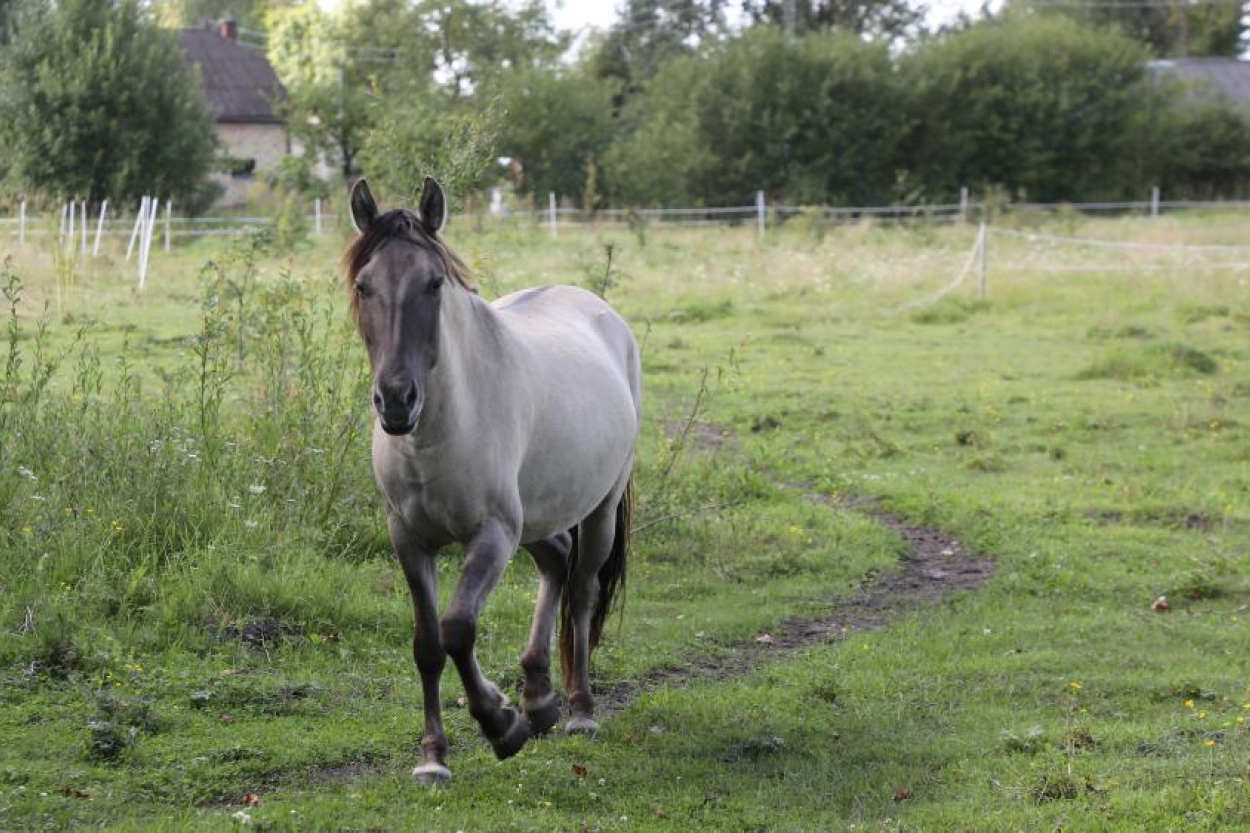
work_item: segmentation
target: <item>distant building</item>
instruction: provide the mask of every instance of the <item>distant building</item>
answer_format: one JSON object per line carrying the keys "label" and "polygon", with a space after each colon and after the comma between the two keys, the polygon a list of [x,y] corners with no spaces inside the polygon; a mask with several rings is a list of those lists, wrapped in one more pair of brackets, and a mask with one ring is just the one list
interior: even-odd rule
{"label": "distant building", "polygon": [[1169,77],[1182,83],[1187,87],[1190,98],[1195,101],[1222,101],[1229,105],[1250,110],[1250,61],[1224,57],[1197,57],[1154,60],[1147,64],[1148,71],[1157,77]]}
{"label": "distant building", "polygon": [[216,132],[225,158],[223,168],[212,176],[226,189],[217,204],[231,207],[247,201],[248,190],[261,174],[290,152],[290,140],[286,123],[277,108],[287,95],[262,50],[239,43],[237,24],[232,20],[224,20],[214,25],[180,31],[181,43],[189,62],[199,67],[206,101],[216,116]]}

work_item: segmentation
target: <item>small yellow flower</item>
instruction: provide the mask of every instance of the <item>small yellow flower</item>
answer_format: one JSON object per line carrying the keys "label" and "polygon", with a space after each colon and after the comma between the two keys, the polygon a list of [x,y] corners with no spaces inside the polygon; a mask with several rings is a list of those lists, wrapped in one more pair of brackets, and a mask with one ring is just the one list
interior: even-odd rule
{"label": "small yellow flower", "polygon": [[1198,719],[1205,719],[1208,714],[1206,711],[1199,711],[1196,715]]}
{"label": "small yellow flower", "polygon": [[1204,747],[1211,748],[1215,746],[1215,741],[1211,739],[1204,740]]}
{"label": "small yellow flower", "polygon": [[1186,708],[1193,709],[1194,707],[1194,702],[1191,698],[1184,701],[1184,705]]}
{"label": "small yellow flower", "polygon": [[1235,718],[1235,722],[1238,724],[1244,725],[1246,721],[1244,717],[1239,716]]}
{"label": "small yellow flower", "polygon": [[1242,708],[1243,710],[1250,711],[1250,702],[1242,704]]}
{"label": "small yellow flower", "polygon": [[1073,681],[1069,683],[1070,688],[1074,691],[1078,691],[1082,689],[1082,684],[1077,681]]}
{"label": "small yellow flower", "polygon": [[26,525],[21,528],[21,533],[26,537],[31,537],[33,534],[33,529],[28,525]]}

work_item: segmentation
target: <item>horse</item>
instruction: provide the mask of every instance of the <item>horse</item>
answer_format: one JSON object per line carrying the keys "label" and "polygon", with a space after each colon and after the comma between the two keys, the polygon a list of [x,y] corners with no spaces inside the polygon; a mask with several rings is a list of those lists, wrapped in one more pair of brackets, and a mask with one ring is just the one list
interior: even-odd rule
{"label": "horse", "polygon": [[[364,178],[353,183],[349,207],[357,233],[341,260],[353,319],[365,346],[373,377],[372,467],[382,497],[391,541],[411,593],[415,619],[413,653],[423,692],[424,725],[420,762],[412,771],[419,783],[436,784],[450,779],[438,686],[449,656],[463,684],[470,713],[500,760],[516,754],[530,738],[550,732],[562,715],[550,674],[552,634],[559,614],[561,665],[571,713],[567,733],[597,732],[588,667],[613,601],[624,584],[632,501],[632,470],[641,418],[641,355],[630,327],[601,297],[574,286],[545,286],[519,291],[487,304],[472,287],[467,268],[442,239],[448,204],[442,186],[426,177],[415,211],[400,208],[381,213]],[[483,674],[473,653],[478,622],[486,600],[519,546],[528,552],[538,569],[539,587],[528,643],[519,661],[524,675],[519,710]],[[455,541],[465,554],[458,584],[441,619],[437,607],[437,553]]]}

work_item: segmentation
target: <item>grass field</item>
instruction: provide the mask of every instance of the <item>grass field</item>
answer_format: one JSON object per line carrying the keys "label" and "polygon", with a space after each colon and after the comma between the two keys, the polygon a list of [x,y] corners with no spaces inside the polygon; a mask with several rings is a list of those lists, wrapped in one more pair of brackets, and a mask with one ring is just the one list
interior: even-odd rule
{"label": "grass field", "polygon": [[[1233,251],[1093,250],[993,236],[985,301],[970,284],[925,309],[897,310],[945,284],[966,259],[974,228],[856,226],[824,232],[797,221],[760,243],[749,229],[572,232],[554,241],[531,229],[449,232],[488,296],[543,282],[603,283],[606,244],[614,245],[608,294],[644,342],[646,416],[639,467],[640,505],[625,614],[595,658],[594,680],[605,686],[643,679],[697,657],[723,658],[723,669],[696,682],[650,686],[593,740],[553,736],[497,763],[463,707],[454,673],[444,677],[453,782],[431,791],[410,779],[421,722],[407,591],[389,549],[366,455],[369,414],[363,350],[348,329],[335,266],[341,237],[286,255],[214,240],[155,255],[142,296],[119,252],[77,271],[30,250],[9,261],[0,437],[0,827],[202,828],[495,830],[740,829],[1244,829],[1250,825],[1250,275]],[[903,541],[858,504],[867,497],[908,520],[945,530],[997,564],[985,588],[894,618],[886,627],[784,653],[743,674],[731,652],[791,617],[815,615],[897,566]],[[1048,233],[1161,244],[1250,244],[1250,219],[1234,216],[1039,221]],[[536,586],[534,568],[519,557],[490,601],[478,645],[486,672],[513,691]],[[450,552],[443,562],[446,589],[459,564]]]}

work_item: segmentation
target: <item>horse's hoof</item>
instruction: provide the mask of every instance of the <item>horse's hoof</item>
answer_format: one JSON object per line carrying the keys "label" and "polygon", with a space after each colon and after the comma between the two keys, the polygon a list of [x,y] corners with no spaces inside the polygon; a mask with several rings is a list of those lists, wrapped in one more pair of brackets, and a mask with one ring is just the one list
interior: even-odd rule
{"label": "horse's hoof", "polygon": [[560,707],[555,693],[550,693],[535,704],[531,704],[523,701],[523,705],[532,736],[539,736],[544,735],[550,731],[558,721],[560,716]]}
{"label": "horse's hoof", "polygon": [[593,718],[586,716],[580,716],[574,715],[566,725],[566,733],[573,734],[595,735],[599,730],[599,725]]}
{"label": "horse's hoof", "polygon": [[513,715],[511,726],[500,736],[488,739],[498,759],[503,760],[512,756],[521,750],[531,735],[531,729],[528,721],[518,712],[507,708],[507,712]]}
{"label": "horse's hoof", "polygon": [[446,783],[451,777],[451,772],[447,767],[438,763],[432,762],[418,765],[411,772],[418,782],[427,786],[435,786]]}

